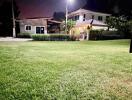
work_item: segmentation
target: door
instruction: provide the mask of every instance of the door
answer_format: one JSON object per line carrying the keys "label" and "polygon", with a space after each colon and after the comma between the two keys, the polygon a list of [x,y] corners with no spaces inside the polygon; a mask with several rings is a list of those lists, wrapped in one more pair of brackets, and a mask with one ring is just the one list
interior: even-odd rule
{"label": "door", "polygon": [[44,34],[44,27],[36,27],[36,34]]}

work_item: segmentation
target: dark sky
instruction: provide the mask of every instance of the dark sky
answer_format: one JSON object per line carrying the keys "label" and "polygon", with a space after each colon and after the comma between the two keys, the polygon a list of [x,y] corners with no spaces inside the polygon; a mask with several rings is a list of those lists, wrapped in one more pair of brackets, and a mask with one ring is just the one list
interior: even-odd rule
{"label": "dark sky", "polygon": [[[36,17],[51,17],[55,11],[58,12],[63,11],[64,13],[65,9],[65,4],[66,0],[16,0],[17,3],[21,12],[20,16],[21,18]],[[69,10],[74,10],[84,6],[86,4],[86,0],[75,0],[74,4],[69,4]]]}

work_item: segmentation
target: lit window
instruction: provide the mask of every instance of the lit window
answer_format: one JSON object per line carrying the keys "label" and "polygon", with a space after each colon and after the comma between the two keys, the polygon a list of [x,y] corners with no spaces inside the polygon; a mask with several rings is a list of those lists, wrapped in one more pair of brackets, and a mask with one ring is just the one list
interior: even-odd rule
{"label": "lit window", "polygon": [[26,28],[26,30],[31,30],[31,26],[27,25]]}

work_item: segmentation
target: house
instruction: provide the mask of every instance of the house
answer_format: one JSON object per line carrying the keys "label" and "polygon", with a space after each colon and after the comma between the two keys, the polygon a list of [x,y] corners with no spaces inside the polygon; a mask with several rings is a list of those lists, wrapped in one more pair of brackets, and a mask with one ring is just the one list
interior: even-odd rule
{"label": "house", "polygon": [[58,33],[60,30],[60,26],[61,22],[53,20],[52,18],[40,17],[34,17],[36,18],[31,18],[23,19],[19,20],[20,32],[21,33],[26,33],[41,34],[54,33]]}
{"label": "house", "polygon": [[88,26],[92,24],[92,29],[94,30],[101,29],[106,30],[108,28],[106,23],[106,19],[112,15],[110,14],[109,14],[98,12],[93,11],[84,9],[80,9],[75,11],[74,11],[68,14],[68,19],[70,19],[76,22],[76,24],[73,30],[74,30],[74,31],[78,29],[79,32],[84,32],[87,28]]}

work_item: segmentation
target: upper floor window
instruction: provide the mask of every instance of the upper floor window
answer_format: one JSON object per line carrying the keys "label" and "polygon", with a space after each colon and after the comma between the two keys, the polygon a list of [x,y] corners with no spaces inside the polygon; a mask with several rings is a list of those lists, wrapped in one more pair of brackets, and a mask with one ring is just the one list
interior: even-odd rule
{"label": "upper floor window", "polygon": [[103,20],[103,17],[102,16],[98,16],[98,20],[101,21]]}
{"label": "upper floor window", "polygon": [[28,31],[31,30],[31,26],[30,25],[26,25],[26,28],[24,28]]}
{"label": "upper floor window", "polygon": [[83,17],[83,21],[87,20],[86,19],[86,14],[84,14]]}
{"label": "upper floor window", "polygon": [[75,15],[75,20],[79,20],[79,15],[77,15],[76,17]]}
{"label": "upper floor window", "polygon": [[96,18],[94,17],[96,16],[92,15],[92,19]]}
{"label": "upper floor window", "polygon": [[106,16],[106,20],[107,19],[111,16]]}

